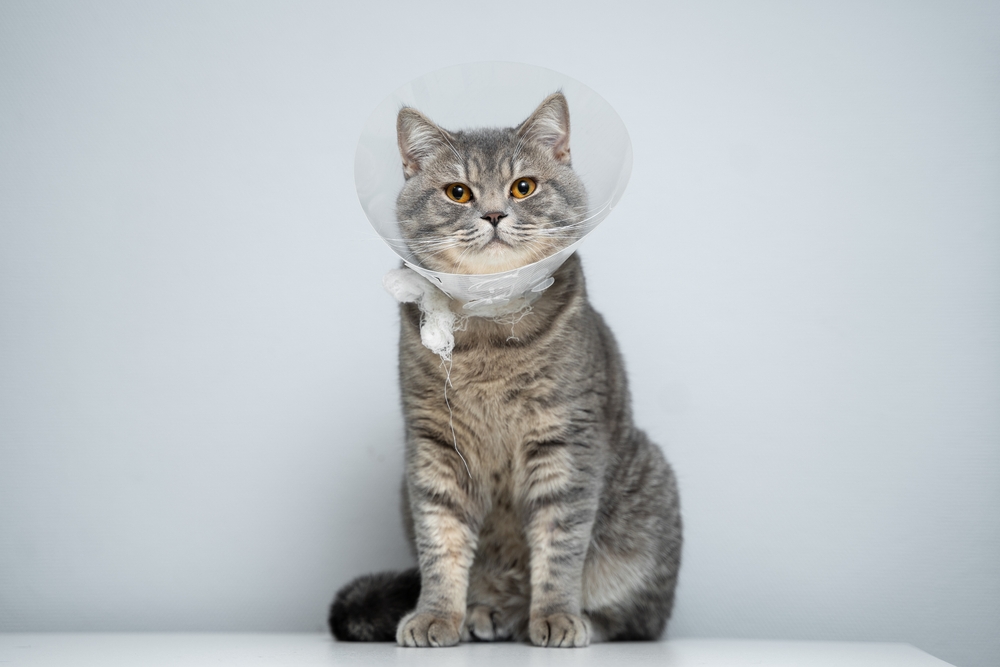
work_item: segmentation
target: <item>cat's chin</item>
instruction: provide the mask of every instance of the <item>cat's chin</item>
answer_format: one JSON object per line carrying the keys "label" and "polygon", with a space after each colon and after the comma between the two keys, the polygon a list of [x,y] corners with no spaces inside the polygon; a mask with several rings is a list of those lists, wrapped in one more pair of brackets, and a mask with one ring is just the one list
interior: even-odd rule
{"label": "cat's chin", "polygon": [[535,242],[531,244],[511,245],[505,241],[497,239],[477,248],[462,247],[456,246],[425,257],[418,257],[423,267],[433,271],[452,274],[471,275],[496,274],[518,269],[546,258],[564,249],[569,242],[553,243]]}
{"label": "cat's chin", "polygon": [[544,258],[532,253],[503,244],[492,243],[475,252],[467,252],[463,254],[460,263],[450,267],[441,269],[446,272],[460,274],[495,274],[517,269]]}

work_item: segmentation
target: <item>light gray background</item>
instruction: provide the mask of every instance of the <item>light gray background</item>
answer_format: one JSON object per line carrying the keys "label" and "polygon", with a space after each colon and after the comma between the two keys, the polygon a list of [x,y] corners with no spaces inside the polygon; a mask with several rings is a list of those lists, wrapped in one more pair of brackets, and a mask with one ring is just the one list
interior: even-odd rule
{"label": "light gray background", "polygon": [[508,58],[561,70],[600,92],[624,118],[636,148],[632,181],[619,207],[583,246],[592,297],[617,334],[631,373],[637,419],[663,447],[680,476],[687,542],[672,635],[906,641],[958,665],[993,665],[1000,657],[1000,15],[995,3],[499,3],[476,7],[444,2],[303,4],[4,2],[0,4],[0,630],[309,630],[321,628],[331,593],[355,574],[410,564],[396,510],[402,436],[395,373],[396,309],[379,284],[395,257],[370,230],[354,195],[353,152],[366,117],[385,95],[415,76],[457,62]]}

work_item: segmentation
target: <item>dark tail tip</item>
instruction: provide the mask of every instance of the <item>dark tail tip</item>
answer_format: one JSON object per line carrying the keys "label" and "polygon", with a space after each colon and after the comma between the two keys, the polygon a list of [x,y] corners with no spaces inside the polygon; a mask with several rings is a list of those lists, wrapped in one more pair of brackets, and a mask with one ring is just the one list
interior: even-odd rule
{"label": "dark tail tip", "polygon": [[362,576],[347,584],[337,592],[329,613],[328,624],[333,636],[342,641],[394,641],[397,625],[404,615],[416,607],[420,592],[420,573],[416,568],[400,572],[386,572]]}

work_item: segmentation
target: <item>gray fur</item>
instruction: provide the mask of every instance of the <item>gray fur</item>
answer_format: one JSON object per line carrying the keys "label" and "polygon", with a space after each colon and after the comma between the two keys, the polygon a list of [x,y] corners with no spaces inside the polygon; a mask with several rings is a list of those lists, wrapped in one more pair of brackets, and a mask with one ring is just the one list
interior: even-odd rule
{"label": "gray fur", "polygon": [[[681,522],[675,477],[660,450],[633,424],[623,363],[610,330],[588,302],[580,260],[574,255],[555,273],[555,282],[522,318],[500,321],[474,317],[457,333],[450,366],[420,343],[420,311],[412,304],[401,305],[400,378],[406,433],[404,520],[419,563],[421,586],[416,608],[400,620],[395,639],[404,646],[442,646],[470,640],[524,639],[543,646],[586,646],[590,641],[659,638],[670,616],[681,555]],[[440,146],[430,150],[441,131],[411,110],[400,111],[400,147],[409,180],[399,199],[399,212],[409,211],[409,236],[416,242],[454,235],[466,244],[461,254],[426,254],[449,272],[476,265],[482,250],[471,240],[490,231],[475,222],[483,209],[447,200],[441,188],[455,180],[473,185],[480,200],[512,210],[538,196],[538,208],[513,214],[527,246],[538,236],[566,244],[572,234],[557,234],[561,220],[573,220],[585,207],[583,188],[569,166],[568,115],[562,95],[550,96],[520,128],[445,134],[459,156]],[[536,193],[522,201],[502,201],[512,179],[530,175],[539,183]],[[518,172],[518,158],[510,159],[510,140],[519,133],[524,140],[519,150],[531,172]],[[501,248],[495,257],[518,256],[517,246]],[[414,123],[424,132],[419,142],[410,142]],[[531,133],[524,128],[541,114],[546,115]],[[449,207],[466,210],[446,216]]]}

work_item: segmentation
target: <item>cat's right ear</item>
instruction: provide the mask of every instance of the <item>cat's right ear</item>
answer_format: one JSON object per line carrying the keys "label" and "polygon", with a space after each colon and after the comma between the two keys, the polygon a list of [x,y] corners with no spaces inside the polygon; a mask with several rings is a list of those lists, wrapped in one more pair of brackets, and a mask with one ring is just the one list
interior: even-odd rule
{"label": "cat's right ear", "polygon": [[397,135],[398,145],[403,165],[404,175],[408,179],[420,171],[428,159],[434,155],[448,141],[445,132],[417,110],[409,107],[403,107],[399,112],[397,118]]}

